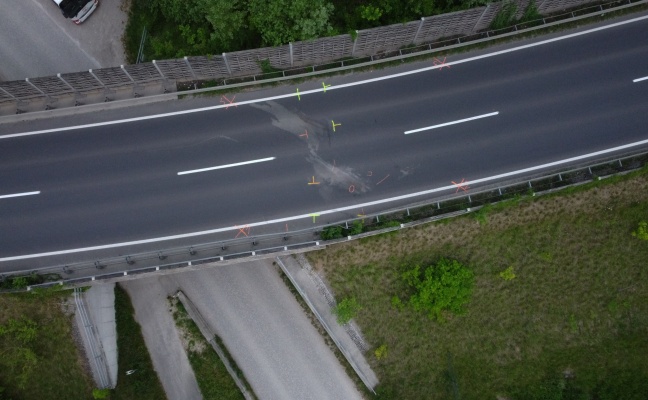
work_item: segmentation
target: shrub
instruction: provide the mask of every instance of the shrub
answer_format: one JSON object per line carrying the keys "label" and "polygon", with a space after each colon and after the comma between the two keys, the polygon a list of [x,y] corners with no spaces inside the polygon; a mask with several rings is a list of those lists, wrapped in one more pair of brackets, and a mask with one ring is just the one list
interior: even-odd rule
{"label": "shrub", "polygon": [[354,318],[357,312],[361,308],[354,296],[349,298],[345,298],[338,303],[332,310],[333,314],[337,315],[337,320],[340,325],[343,325],[347,323],[353,318]]}
{"label": "shrub", "polygon": [[93,388],[92,394],[94,399],[105,399],[109,398],[110,392],[110,390],[108,389],[101,389],[95,388],[94,390]]}
{"label": "shrub", "polygon": [[648,222],[643,221],[641,222],[640,222],[636,231],[632,232],[632,236],[636,237],[642,240],[648,240]]}
{"label": "shrub", "polygon": [[339,238],[343,237],[342,231],[342,227],[338,226],[328,226],[330,227],[325,227],[320,233],[320,238],[323,240],[330,240]]}
{"label": "shrub", "polygon": [[502,29],[511,26],[514,22],[515,15],[517,11],[517,5],[510,1],[505,1],[502,6],[502,7],[491,23],[490,28],[494,30]]}
{"label": "shrub", "polygon": [[444,312],[450,312],[457,315],[464,314],[463,305],[469,301],[474,283],[474,275],[472,271],[455,260],[450,260],[442,258],[434,265],[427,266],[422,272],[420,265],[415,266],[402,274],[402,278],[410,287],[415,289],[415,293],[409,298],[408,303],[414,310],[427,312],[429,318],[442,322]]}
{"label": "shrub", "polygon": [[501,272],[500,272],[499,276],[506,281],[509,281],[515,279],[516,276],[512,265],[505,270]]}
{"label": "shrub", "polygon": [[382,344],[382,345],[375,349],[374,354],[378,360],[379,360],[383,358],[387,355],[387,346],[386,344]]}

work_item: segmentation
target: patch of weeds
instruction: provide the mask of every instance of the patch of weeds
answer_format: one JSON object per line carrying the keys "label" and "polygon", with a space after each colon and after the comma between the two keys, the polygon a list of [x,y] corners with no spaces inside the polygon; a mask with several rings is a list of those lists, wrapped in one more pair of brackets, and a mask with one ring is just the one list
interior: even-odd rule
{"label": "patch of weeds", "polygon": [[632,232],[632,236],[642,240],[648,240],[648,222],[643,221],[638,224],[638,226],[637,230]]}
{"label": "patch of weeds", "polygon": [[[184,336],[189,360],[196,377],[198,384],[204,399],[244,399],[243,395],[215,351],[207,341],[196,324],[190,317],[182,303],[175,298],[169,298],[171,305],[175,310],[173,314],[174,319]],[[233,365],[233,369],[238,370],[232,359],[229,364]],[[247,384],[249,393],[253,393]],[[243,375],[241,371],[239,378]],[[243,378],[242,382],[246,383]]]}
{"label": "patch of weeds", "polygon": [[[165,399],[166,395],[152,363],[150,355],[144,341],[140,325],[135,321],[133,308],[129,295],[118,283],[115,287],[115,312],[117,331],[118,363],[119,376],[117,385],[111,395],[111,400],[149,399],[154,400]],[[127,376],[126,371],[135,371]]]}
{"label": "patch of weeds", "polygon": [[264,74],[268,74],[272,73],[281,72],[281,70],[276,68],[272,66],[269,59],[263,59],[258,62],[259,66]]}
{"label": "patch of weeds", "polygon": [[497,30],[509,27],[514,24],[514,20],[517,9],[517,4],[510,1],[504,1],[500,10],[493,20],[490,26],[490,29]]}

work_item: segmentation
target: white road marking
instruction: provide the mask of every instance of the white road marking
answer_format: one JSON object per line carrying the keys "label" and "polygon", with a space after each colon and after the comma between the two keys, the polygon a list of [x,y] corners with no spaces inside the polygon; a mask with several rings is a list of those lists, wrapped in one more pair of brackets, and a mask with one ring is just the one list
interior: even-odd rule
{"label": "white road marking", "polygon": [[476,116],[458,120],[440,124],[422,128],[412,130],[403,132],[404,134],[408,134],[420,132],[422,131],[434,129],[447,126],[466,122],[498,115],[500,112],[491,112],[493,113],[484,114]]}
{"label": "white road marking", "polygon": [[17,197],[27,196],[31,195],[35,195],[40,194],[40,191],[31,191],[33,192],[28,192],[12,194],[4,195],[0,195],[0,199],[10,198]]}
{"label": "white road marking", "polygon": [[179,172],[176,174],[183,175],[202,172],[207,171],[222,169],[234,167],[251,164],[269,161],[276,159],[276,157],[270,157],[266,158],[254,160],[242,162],[230,164],[218,166],[199,169]]}
{"label": "white road marking", "polygon": [[[58,255],[106,249],[165,241],[199,236],[230,231],[238,231],[240,226],[233,226],[202,231],[134,241],[57,251],[0,258],[0,262],[11,261]],[[311,219],[313,214],[323,215],[346,211],[408,199],[440,192],[447,190],[455,190],[455,184],[380,200],[379,200],[311,213],[246,224],[245,227],[255,227],[288,222],[301,219]],[[570,163],[577,161],[639,146],[648,144],[648,139],[561,160],[478,179],[463,182],[464,185],[472,185],[491,181]]]}
{"label": "white road marking", "polygon": [[[331,86],[324,89],[322,88],[299,92],[299,96],[304,95],[340,89],[414,74],[487,58],[522,50],[580,36],[599,31],[608,29],[643,20],[648,19],[648,15],[627,20],[567,35],[521,46],[455,61],[443,64],[370,79],[343,84]],[[146,116],[89,124],[42,130],[12,134],[2,135],[0,139],[4,139],[42,134],[75,130],[133,122],[214,110],[230,107],[232,104],[226,104],[200,108]],[[257,103],[293,97],[297,97],[296,92],[287,94],[251,100],[237,102],[238,105],[252,104]]]}
{"label": "white road marking", "polygon": [[640,78],[638,78],[633,80],[633,83],[639,82],[644,80],[648,80],[648,76]]}

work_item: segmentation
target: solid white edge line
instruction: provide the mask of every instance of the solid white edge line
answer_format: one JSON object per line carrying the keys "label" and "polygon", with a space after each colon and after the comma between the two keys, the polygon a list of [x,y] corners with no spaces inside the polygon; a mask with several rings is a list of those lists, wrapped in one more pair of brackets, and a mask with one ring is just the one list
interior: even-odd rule
{"label": "solid white edge line", "polygon": [[500,112],[491,112],[493,113],[484,114],[468,118],[458,120],[440,124],[422,128],[412,130],[403,132],[407,134],[415,133],[427,130],[430,130],[438,128],[452,125],[466,122],[498,115]]}
{"label": "solid white edge line", "polygon": [[[170,240],[186,238],[236,230],[239,226],[234,226],[184,234],[174,235],[148,239],[104,245],[34,254],[0,258],[0,262],[34,258],[106,249],[118,247],[151,243]],[[288,222],[300,219],[311,218],[312,214],[324,215],[387,203],[435,193],[456,188],[455,184],[441,187],[375,201],[306,214],[247,224],[245,226],[250,228],[260,226]],[[644,140],[561,160],[487,177],[465,182],[463,184],[468,185],[486,182],[569,163],[638,146],[648,144],[648,139]]]}
{"label": "solid white edge line", "polygon": [[[316,89],[300,92],[299,95],[304,95],[345,88],[414,74],[486,58],[534,47],[588,34],[643,20],[648,19],[648,15],[599,27],[559,37],[495,52],[446,63],[442,65],[437,65],[380,77],[354,82]],[[231,107],[232,104],[219,105],[193,109],[126,119],[74,126],[4,135],[0,136],[0,139],[4,139],[41,134],[74,130],[132,122],[154,119],[207,111]],[[297,97],[296,92],[287,94],[251,100],[236,102],[236,105],[252,104],[262,102],[287,98],[292,97]]]}
{"label": "solid white edge line", "polygon": [[31,195],[35,195],[40,194],[40,191],[31,191],[33,192],[28,192],[12,194],[4,195],[0,195],[0,199],[10,198],[17,197],[27,196]]}
{"label": "solid white edge line", "polygon": [[638,78],[633,80],[633,83],[639,82],[644,80],[648,80],[648,76],[640,78]]}
{"label": "solid white edge line", "polygon": [[218,166],[199,169],[179,172],[176,174],[183,175],[202,172],[207,171],[222,169],[240,166],[257,163],[269,161],[276,159],[276,157],[270,157],[266,158],[236,163]]}

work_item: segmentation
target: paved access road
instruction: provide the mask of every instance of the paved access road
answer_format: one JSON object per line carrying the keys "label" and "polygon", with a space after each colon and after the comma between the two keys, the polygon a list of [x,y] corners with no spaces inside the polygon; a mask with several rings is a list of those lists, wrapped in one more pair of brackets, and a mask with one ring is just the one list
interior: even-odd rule
{"label": "paved access road", "polygon": [[102,0],[100,6],[90,18],[78,26],[63,17],[60,11],[52,0],[1,0],[0,5],[0,80],[13,80],[81,71],[93,68],[117,66],[124,63],[124,57],[121,41],[127,15],[120,9],[122,0]]}
{"label": "paved access road", "polygon": [[[124,283],[131,296],[156,369],[162,380],[172,380],[182,387],[192,385],[190,376],[175,377],[178,361],[166,353],[164,336],[171,337],[175,331],[171,315],[166,315],[167,297],[181,290],[190,298],[211,328],[220,336],[259,399],[361,399],[360,395],[338,360],[334,356],[279,277],[277,270],[270,260],[211,267],[204,270],[148,277]],[[196,398],[188,394],[179,397],[180,392],[170,381],[164,386],[170,398]],[[176,337],[169,341],[173,351],[183,351]]]}
{"label": "paved access road", "polygon": [[[227,96],[237,104],[206,111],[71,130],[0,139],[0,186],[2,195],[36,192],[40,194],[0,199],[1,263],[14,262],[24,266],[27,262],[12,257],[30,256],[28,266],[61,261],[46,253],[96,246],[110,245],[99,252],[66,254],[65,262],[147,249],[161,249],[181,243],[214,241],[214,234],[135,245],[110,247],[114,244],[223,228],[218,239],[241,235],[235,227],[251,227],[251,235],[271,228],[254,223],[286,218],[270,227],[276,231],[312,226],[314,212],[316,225],[390,207],[396,203],[366,204],[435,188],[445,195],[457,191],[451,182],[469,181],[470,190],[478,190],[480,179],[648,139],[648,80],[632,82],[648,75],[648,18],[548,43],[470,60],[471,54],[448,57],[443,67],[357,85],[342,86],[351,79],[382,78],[388,71],[327,79],[317,93],[306,93],[307,84],[302,85],[299,99],[294,85],[271,90],[288,97],[258,100],[269,92],[246,92]],[[1,135],[50,128],[61,121],[0,126]],[[103,114],[65,119],[64,125],[105,118]],[[205,100],[216,107],[227,100],[216,97]],[[345,212],[331,215],[325,211],[343,207]],[[179,174],[219,166],[229,168]],[[419,201],[421,197],[412,197],[402,201]],[[179,107],[177,102],[165,106]]]}

